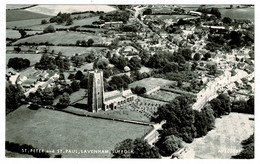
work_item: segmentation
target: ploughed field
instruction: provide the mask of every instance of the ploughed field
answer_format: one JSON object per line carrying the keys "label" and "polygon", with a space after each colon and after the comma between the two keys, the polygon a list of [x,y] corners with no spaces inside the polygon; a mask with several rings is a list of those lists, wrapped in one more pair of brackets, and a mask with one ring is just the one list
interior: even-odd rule
{"label": "ploughed field", "polygon": [[25,106],[22,106],[6,116],[6,137],[7,141],[22,144],[26,144],[31,145],[36,148],[55,151],[54,156],[59,148],[63,150],[62,157],[68,158],[73,157],[86,158],[90,157],[95,158],[111,157],[111,153],[86,153],[87,150],[109,150],[107,151],[113,150],[116,143],[128,138],[134,139],[138,137],[141,137],[150,130],[151,126],[145,126],[114,121],[77,116],[63,112],[45,109],[39,108],[41,109],[35,111],[29,109]]}

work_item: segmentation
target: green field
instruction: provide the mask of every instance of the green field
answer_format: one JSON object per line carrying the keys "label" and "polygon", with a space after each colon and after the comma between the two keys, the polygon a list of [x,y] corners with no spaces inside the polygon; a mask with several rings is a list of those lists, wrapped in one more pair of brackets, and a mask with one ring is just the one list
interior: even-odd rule
{"label": "green field", "polygon": [[12,54],[6,54],[6,64],[7,64],[9,59],[12,58],[17,57],[27,59],[31,60],[30,61],[30,65],[33,65],[37,63],[35,62],[39,62],[40,58],[41,58],[42,54],[36,54],[20,53],[16,53]]}
{"label": "green field", "polygon": [[77,40],[85,40],[92,39],[94,40],[94,44],[97,43],[102,43],[103,39],[101,37],[93,35],[92,33],[71,32],[69,32],[63,31],[59,31],[54,33],[49,33],[41,35],[33,36],[22,39],[19,40],[12,44],[16,45],[16,44],[28,42],[29,43],[44,43],[48,41],[50,43],[55,44],[53,45],[64,44],[75,44]]}
{"label": "green field", "polygon": [[32,19],[45,18],[50,17],[49,15],[36,13],[24,10],[6,10],[6,20],[7,22],[16,21],[27,20]]}
{"label": "green field", "polygon": [[[31,110],[24,106],[21,106],[20,108],[6,116],[6,140],[12,142],[32,145],[33,147],[48,150],[53,150],[57,151],[57,149],[70,150],[76,150],[79,152],[82,150],[110,150],[114,149],[115,144],[125,139],[129,138],[134,139],[138,137],[142,137],[145,133],[149,131],[151,127],[113,121],[76,116],[62,112],[43,109],[42,108],[36,111]],[[86,158],[89,157],[96,158],[111,157],[111,153],[66,153],[62,153],[62,157]],[[53,153],[57,155],[57,152]]]}

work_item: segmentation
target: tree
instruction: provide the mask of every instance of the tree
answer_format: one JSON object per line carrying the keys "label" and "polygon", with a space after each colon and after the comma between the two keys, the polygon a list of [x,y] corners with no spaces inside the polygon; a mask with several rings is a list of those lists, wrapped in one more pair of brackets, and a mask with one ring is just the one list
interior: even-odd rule
{"label": "tree", "polygon": [[73,24],[73,20],[70,16],[66,21],[65,27],[66,26],[68,26]]}
{"label": "tree", "polygon": [[229,24],[232,23],[232,19],[228,17],[224,17],[223,20],[224,25],[225,24]]}
{"label": "tree", "polygon": [[77,80],[81,80],[83,78],[83,74],[82,71],[78,70],[76,74],[75,75],[75,79]]}
{"label": "tree", "polygon": [[68,79],[75,79],[75,74],[71,73],[70,73],[68,77]]}
{"label": "tree", "polygon": [[43,32],[46,33],[54,33],[56,31],[54,27],[51,25],[50,25],[44,29]]}
{"label": "tree", "polygon": [[42,102],[42,104],[45,105],[52,105],[54,101],[54,95],[51,89],[49,88],[45,88],[42,93],[42,98],[41,96]]}
{"label": "tree", "polygon": [[195,61],[199,61],[201,57],[200,54],[196,53],[193,58]]}
{"label": "tree", "polygon": [[215,126],[215,120],[214,111],[213,111],[211,106],[210,104],[206,104],[204,108],[203,107],[201,111],[205,116],[206,114],[207,122],[208,122],[207,129],[208,131],[213,129]]}
{"label": "tree", "polygon": [[14,47],[14,49],[18,54],[21,50],[21,48],[19,47]]}
{"label": "tree", "polygon": [[201,137],[207,134],[208,128],[208,123],[207,116],[203,113],[195,110],[194,112],[195,116],[195,121],[194,126],[196,127],[196,131],[197,133],[196,137]]}
{"label": "tree", "polygon": [[221,14],[218,9],[219,8],[212,8],[210,12],[210,14],[212,14],[216,16],[217,18],[221,18]]}
{"label": "tree", "polygon": [[24,38],[27,34],[25,30],[21,29],[19,31],[20,35],[21,33],[21,38]]}
{"label": "tree", "polygon": [[74,80],[71,84],[71,88],[73,92],[78,91],[80,88],[80,83]]}
{"label": "tree", "polygon": [[7,82],[6,85],[6,100],[5,98],[6,104],[6,113],[8,113],[18,108],[22,103],[22,99],[26,97],[24,96],[23,92],[17,87],[19,86],[13,85],[12,84]]}
{"label": "tree", "polygon": [[143,139],[138,138],[134,140],[133,145],[134,145],[133,148],[133,153],[131,154],[131,158],[160,158],[160,155],[157,148],[153,147],[152,147],[147,143],[148,142],[143,140]]}
{"label": "tree", "polygon": [[48,23],[47,20],[43,19],[42,21],[41,19],[41,24],[47,24]]}
{"label": "tree", "polygon": [[70,98],[68,93],[66,92],[64,93],[63,93],[59,100],[59,103],[57,105],[58,108],[63,108],[67,107],[70,103]]}
{"label": "tree", "polygon": [[183,147],[182,141],[183,143],[182,139],[173,135],[169,135],[171,136],[166,136],[164,142],[163,141],[162,146],[163,154],[166,156],[168,156],[172,154],[178,150],[179,149]]}
{"label": "tree", "polygon": [[152,13],[152,9],[149,8],[147,9],[143,12],[143,15],[151,15]]}
{"label": "tree", "polygon": [[17,70],[20,70],[26,68],[30,66],[30,60],[16,57],[14,58],[10,58],[8,61],[7,67],[9,68],[11,67]]}
{"label": "tree", "polygon": [[133,144],[133,140],[131,139],[126,139],[119,143],[117,143],[113,151],[112,150],[113,158],[131,158],[131,153],[133,150],[134,145]]}
{"label": "tree", "polygon": [[136,86],[135,88],[131,88],[131,89],[134,94],[141,95],[145,93],[146,93],[146,88],[144,87]]}
{"label": "tree", "polygon": [[193,58],[191,57],[192,51],[190,49],[186,48],[185,49],[181,49],[180,52],[181,54],[185,59],[187,61],[191,60]]}
{"label": "tree", "polygon": [[208,52],[205,54],[204,55],[203,60],[206,61],[210,58],[211,58],[211,54]]}
{"label": "tree", "polygon": [[92,39],[88,39],[87,44],[88,46],[92,46],[94,42],[94,40]]}
{"label": "tree", "polygon": [[142,65],[141,64],[141,60],[137,57],[133,56],[135,57],[132,57],[129,61],[129,66],[131,70],[139,70],[140,69]]}

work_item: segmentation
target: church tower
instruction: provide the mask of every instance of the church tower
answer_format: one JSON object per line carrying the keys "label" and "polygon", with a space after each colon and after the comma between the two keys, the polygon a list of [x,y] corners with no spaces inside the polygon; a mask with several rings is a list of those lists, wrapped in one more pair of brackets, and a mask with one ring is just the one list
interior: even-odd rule
{"label": "church tower", "polygon": [[104,109],[104,93],[103,76],[103,71],[101,70],[93,70],[95,71],[90,71],[88,77],[88,111],[93,112],[97,112],[100,110]]}

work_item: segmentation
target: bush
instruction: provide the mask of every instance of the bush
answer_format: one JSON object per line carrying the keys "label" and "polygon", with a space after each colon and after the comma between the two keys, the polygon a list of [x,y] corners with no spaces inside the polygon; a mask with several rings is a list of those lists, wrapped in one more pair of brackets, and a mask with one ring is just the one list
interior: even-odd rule
{"label": "bush", "polygon": [[47,24],[48,23],[47,20],[43,19],[42,21],[41,19],[41,24]]}
{"label": "bush", "polygon": [[46,33],[52,33],[56,32],[55,28],[51,25],[50,25],[44,29],[43,32]]}

